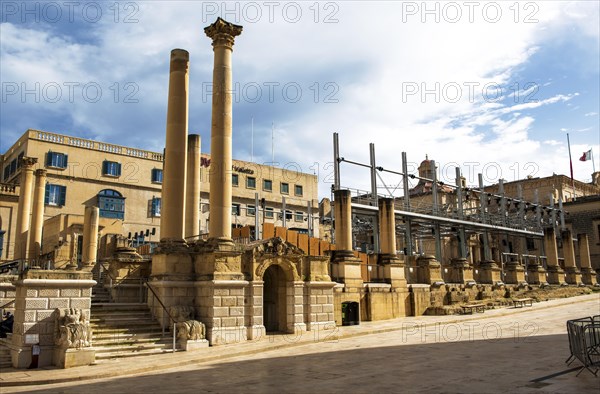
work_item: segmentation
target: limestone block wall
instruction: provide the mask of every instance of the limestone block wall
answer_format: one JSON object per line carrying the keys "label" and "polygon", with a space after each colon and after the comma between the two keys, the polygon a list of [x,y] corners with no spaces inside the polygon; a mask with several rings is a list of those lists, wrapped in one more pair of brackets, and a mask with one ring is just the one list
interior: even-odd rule
{"label": "limestone block wall", "polygon": [[[327,329],[331,329],[335,327],[334,307],[334,287],[335,283],[331,282],[306,282],[305,287],[304,308],[306,311],[306,329],[310,330]],[[298,299],[301,297],[297,295]]]}
{"label": "limestone block wall", "polygon": [[13,350],[11,351],[12,363],[15,368],[25,368],[31,363],[31,344],[28,339],[33,338],[29,334],[38,337],[41,350],[38,365],[41,367],[53,364],[53,355],[57,314],[55,309],[66,309],[70,308],[79,309],[89,317],[91,304],[91,288],[96,282],[91,279],[91,273],[70,271],[52,271],[30,270],[24,273],[15,284],[16,289],[15,312],[12,340]]}
{"label": "limestone block wall", "polygon": [[[17,276],[13,275],[7,275],[3,276],[0,276],[0,307],[14,300],[16,295],[16,289],[14,283],[17,279]],[[14,313],[14,303],[10,304],[3,308],[3,311],[6,312]]]}

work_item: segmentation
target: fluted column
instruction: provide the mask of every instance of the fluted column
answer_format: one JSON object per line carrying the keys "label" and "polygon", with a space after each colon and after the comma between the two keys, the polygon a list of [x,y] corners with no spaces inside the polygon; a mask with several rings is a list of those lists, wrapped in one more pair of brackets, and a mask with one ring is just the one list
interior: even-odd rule
{"label": "fluted column", "polygon": [[21,165],[21,169],[20,192],[17,211],[16,225],[15,250],[14,259],[27,259],[27,241],[30,224],[31,204],[33,184],[33,167],[37,162],[37,158],[23,157]]}
{"label": "fluted column", "polygon": [[83,239],[82,262],[82,266],[93,266],[97,260],[98,237],[99,217],[99,208],[94,206],[87,206],[85,209],[84,218]]}
{"label": "fluted column", "polygon": [[29,259],[39,259],[41,252],[42,235],[44,216],[45,189],[47,173],[46,169],[39,169],[34,172],[36,177],[33,200],[33,208],[29,244]]}
{"label": "fluted column", "polygon": [[336,251],[352,251],[352,225],[351,202],[351,195],[350,190],[334,190],[334,203],[335,225],[335,239]]}
{"label": "fluted column", "polygon": [[187,165],[186,202],[185,227],[185,238],[199,235],[200,230],[200,192],[201,184],[200,175],[201,153],[201,140],[200,135],[194,134],[188,136]]}
{"label": "fluted column", "polygon": [[161,221],[161,240],[183,241],[184,235],[184,223],[186,192],[186,173],[187,137],[188,121],[189,53],[182,49],[173,49],[171,53],[166,132],[165,156],[163,170]]}
{"label": "fluted column", "polygon": [[231,240],[232,173],[232,85],[231,56],[235,37],[241,34],[243,28],[225,21],[218,17],[213,24],[205,28],[206,35],[212,39],[214,55],[212,106],[211,143],[210,194],[209,200],[210,208],[209,237],[222,240]]}

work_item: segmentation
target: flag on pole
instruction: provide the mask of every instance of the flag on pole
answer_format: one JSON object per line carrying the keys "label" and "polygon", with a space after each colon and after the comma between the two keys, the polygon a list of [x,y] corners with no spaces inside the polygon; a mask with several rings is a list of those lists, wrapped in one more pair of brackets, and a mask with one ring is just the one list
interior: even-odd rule
{"label": "flag on pole", "polygon": [[584,162],[592,159],[592,151],[591,149],[586,152],[584,152],[582,156],[581,156],[579,160]]}

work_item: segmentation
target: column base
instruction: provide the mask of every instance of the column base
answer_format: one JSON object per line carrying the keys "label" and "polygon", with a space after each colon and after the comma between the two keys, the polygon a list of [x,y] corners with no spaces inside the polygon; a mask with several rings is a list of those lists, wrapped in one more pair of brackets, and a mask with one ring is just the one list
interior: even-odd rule
{"label": "column base", "polygon": [[457,283],[464,284],[474,282],[473,269],[472,265],[464,258],[456,258],[452,259],[450,267],[450,283]]}
{"label": "column base", "polygon": [[582,284],[582,279],[581,272],[575,267],[566,267],[564,271],[565,271],[565,279],[566,283],[576,285]]}
{"label": "column base", "polygon": [[441,272],[441,264],[436,260],[434,256],[427,255],[417,257],[417,280],[419,283],[432,284],[436,284],[440,285],[444,283]]}
{"label": "column base", "polygon": [[531,285],[540,285],[547,284],[546,271],[542,266],[535,264],[537,265],[529,265],[527,268],[527,283]]}
{"label": "column base", "polygon": [[488,261],[482,261],[480,265],[480,274],[479,272],[480,283],[485,284],[501,285],[503,282],[501,278],[501,268],[497,265],[495,261],[490,260]]}
{"label": "column base", "polygon": [[516,262],[508,262],[505,266],[505,275],[504,282],[507,284],[519,284],[525,282],[525,269],[520,263]]}
{"label": "column base", "polygon": [[549,284],[558,285],[565,283],[564,278],[564,271],[559,267],[561,266],[548,266],[547,269],[547,281]]}
{"label": "column base", "polygon": [[54,365],[55,365],[61,368],[69,368],[73,367],[90,365],[95,362],[95,352],[96,352],[94,348],[84,348],[78,349],[72,348],[64,349],[58,348],[54,350],[53,359]]}
{"label": "column base", "polygon": [[597,282],[596,271],[591,268],[585,267],[581,269],[581,280],[584,284],[593,286],[597,284]]}

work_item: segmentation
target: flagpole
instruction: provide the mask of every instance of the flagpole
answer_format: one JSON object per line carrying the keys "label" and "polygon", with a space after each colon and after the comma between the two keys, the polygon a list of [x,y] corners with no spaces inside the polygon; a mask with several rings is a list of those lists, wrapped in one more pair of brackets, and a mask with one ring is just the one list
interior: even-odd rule
{"label": "flagpole", "polygon": [[576,200],[575,189],[574,178],[573,173],[573,169],[571,153],[570,144],[569,133],[567,133],[568,148],[569,152],[570,170],[571,179],[572,183],[573,199],[574,200]]}

